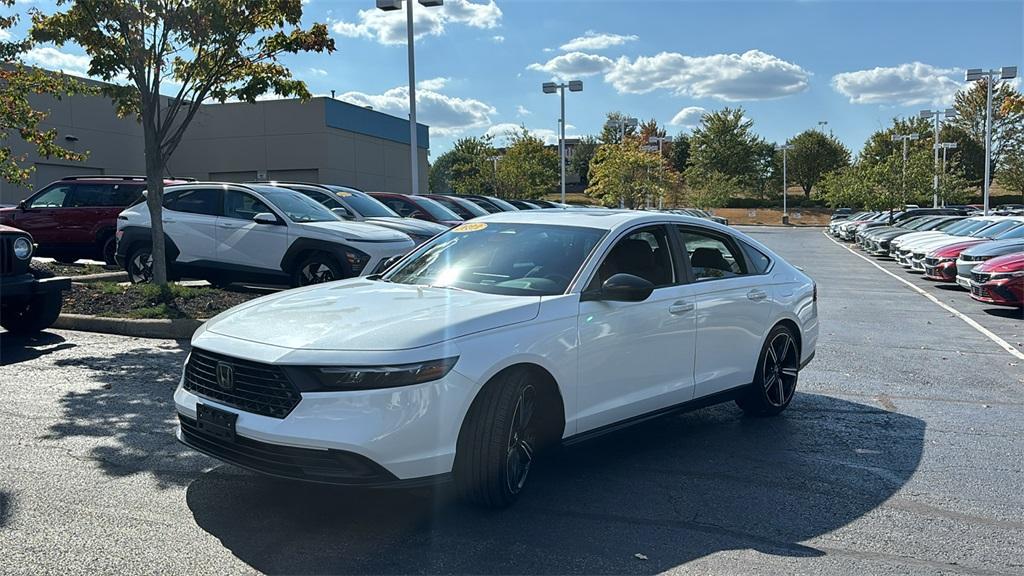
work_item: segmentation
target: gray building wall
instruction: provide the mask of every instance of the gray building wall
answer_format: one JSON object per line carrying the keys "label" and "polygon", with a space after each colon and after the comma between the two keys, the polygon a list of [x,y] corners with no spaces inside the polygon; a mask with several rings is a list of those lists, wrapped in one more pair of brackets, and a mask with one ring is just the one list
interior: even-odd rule
{"label": "gray building wall", "polygon": [[[316,98],[309,101],[284,100],[208,105],[200,109],[167,166],[168,175],[209,180],[242,181],[256,179],[298,180],[348,185],[371,191],[411,192],[408,121],[327,98]],[[58,130],[57,142],[69,149],[90,152],[87,160],[80,163],[41,158],[14,133],[7,139],[15,154],[27,154],[26,164],[37,167],[31,184],[36,190],[63,176],[75,174],[145,174],[144,149],[141,125],[133,118],[118,118],[111,102],[102,96],[72,96],[61,100],[45,97],[34,99],[34,107],[51,112],[42,128]],[[419,175],[421,192],[427,191],[429,128],[420,124]],[[0,182],[0,204],[14,204],[32,193],[30,189]]]}

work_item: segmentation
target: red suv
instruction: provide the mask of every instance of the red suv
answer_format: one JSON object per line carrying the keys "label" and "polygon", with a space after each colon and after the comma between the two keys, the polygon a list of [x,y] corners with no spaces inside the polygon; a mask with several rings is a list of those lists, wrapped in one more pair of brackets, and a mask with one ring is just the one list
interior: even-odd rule
{"label": "red suv", "polygon": [[141,176],[69,176],[51,184],[19,203],[16,207],[0,209],[0,224],[16,227],[31,234],[38,246],[36,255],[52,257],[63,263],[73,262],[81,258],[98,259],[110,264],[114,264],[116,220],[122,210],[139,199],[146,188],[146,178]]}

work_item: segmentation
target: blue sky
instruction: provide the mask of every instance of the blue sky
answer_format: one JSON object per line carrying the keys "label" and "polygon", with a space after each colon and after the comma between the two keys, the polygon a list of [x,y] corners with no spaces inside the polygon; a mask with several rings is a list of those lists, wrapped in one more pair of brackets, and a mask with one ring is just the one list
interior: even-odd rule
{"label": "blue sky", "polygon": [[[921,109],[949,104],[968,67],[1024,66],[1024,2],[990,2],[706,2],[606,0],[448,0],[443,8],[416,7],[417,55],[420,121],[430,125],[432,156],[445,151],[457,137],[494,133],[502,136],[510,125],[522,124],[546,138],[553,139],[558,117],[558,97],[541,93],[540,84],[555,77],[584,80],[585,92],[566,95],[569,134],[599,133],[606,111],[617,110],[667,125],[670,135],[690,129],[702,110],[741,105],[761,136],[779,142],[824,120],[837,137],[856,153],[869,135],[896,116],[912,115]],[[328,22],[338,46],[335,54],[290,56],[285,63],[318,94],[336,93],[345,99],[401,116],[406,115],[407,85],[404,12],[377,12],[373,0],[309,0],[304,9],[307,22]],[[35,55],[41,65],[70,67],[76,62],[50,52]],[[61,50],[72,58],[81,52],[67,46]]]}

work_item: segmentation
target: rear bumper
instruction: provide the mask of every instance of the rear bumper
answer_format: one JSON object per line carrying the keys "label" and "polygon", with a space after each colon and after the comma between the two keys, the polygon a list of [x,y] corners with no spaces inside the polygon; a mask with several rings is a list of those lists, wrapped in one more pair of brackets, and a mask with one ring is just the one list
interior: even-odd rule
{"label": "rear bumper", "polygon": [[62,291],[70,289],[71,283],[70,278],[64,277],[41,279],[36,279],[30,274],[25,274],[10,278],[3,278],[0,282],[0,289],[5,299],[9,297],[30,297],[35,295]]}

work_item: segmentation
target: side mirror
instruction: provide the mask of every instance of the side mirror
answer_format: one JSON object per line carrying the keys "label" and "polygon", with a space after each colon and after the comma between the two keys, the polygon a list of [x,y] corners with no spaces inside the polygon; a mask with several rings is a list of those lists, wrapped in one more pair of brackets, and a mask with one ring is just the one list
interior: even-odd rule
{"label": "side mirror", "polygon": [[337,207],[330,210],[339,217],[344,219],[349,220],[353,219],[353,215],[344,207]]}
{"label": "side mirror", "polygon": [[279,223],[277,216],[271,213],[264,212],[262,213],[258,213],[253,216],[253,221],[258,224],[274,225],[278,225]]}
{"label": "side mirror", "polygon": [[651,295],[655,287],[650,281],[631,274],[618,273],[607,279],[599,290],[584,292],[580,300],[584,301],[591,300],[633,302],[644,301]]}
{"label": "side mirror", "polygon": [[26,200],[22,200],[17,203],[17,208],[21,209],[23,211],[27,209],[27,204]]}

